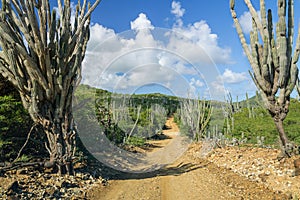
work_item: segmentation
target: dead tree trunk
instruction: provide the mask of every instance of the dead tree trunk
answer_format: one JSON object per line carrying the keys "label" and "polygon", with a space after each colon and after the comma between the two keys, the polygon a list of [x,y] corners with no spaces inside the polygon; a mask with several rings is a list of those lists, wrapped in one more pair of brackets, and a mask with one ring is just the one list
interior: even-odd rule
{"label": "dead tree trunk", "polygon": [[[44,0],[33,1],[29,0],[2,0],[0,15],[0,72],[6,78],[16,87],[20,94],[24,106],[27,110],[35,123],[42,125],[48,140],[46,147],[50,155],[50,163],[54,166],[58,166],[58,173],[73,173],[72,164],[72,160],[75,150],[75,144],[76,130],[73,119],[72,110],[72,96],[75,88],[80,81],[81,73],[81,64],[85,54],[87,43],[89,39],[89,32],[90,16],[92,12],[100,2],[100,0],[96,0],[92,6],[84,0],[81,6],[79,0],[76,8],[76,12],[71,14],[71,2],[67,0],[62,5],[61,0],[58,0],[58,16],[55,9],[50,10],[50,0]],[[71,15],[75,16],[74,24],[71,24]]]}
{"label": "dead tree trunk", "polygon": [[230,0],[230,6],[231,12],[237,32],[246,55],[253,70],[252,77],[256,86],[260,89],[264,102],[276,125],[284,149],[283,153],[289,156],[289,147],[291,146],[285,133],[283,127],[283,122],[289,110],[290,99],[290,95],[295,86],[298,75],[298,69],[296,64],[298,60],[300,52],[300,26],[299,26],[294,53],[292,52],[294,36],[294,0],[287,0],[278,0],[278,22],[276,26],[276,33],[274,35],[272,15],[271,9],[266,12],[264,0],[260,0],[260,17],[259,17],[250,0],[244,0],[251,14],[253,23],[252,27],[253,29],[250,34],[250,49],[249,47],[234,9],[235,5],[235,0]]}

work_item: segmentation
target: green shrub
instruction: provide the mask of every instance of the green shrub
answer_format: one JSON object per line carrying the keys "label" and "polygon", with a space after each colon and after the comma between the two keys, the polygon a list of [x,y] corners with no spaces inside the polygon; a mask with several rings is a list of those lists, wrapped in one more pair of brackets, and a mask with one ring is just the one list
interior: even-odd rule
{"label": "green shrub", "polygon": [[7,95],[9,96],[0,96],[0,133],[4,134],[3,133],[8,131],[10,132],[15,131],[19,131],[20,129],[20,125],[22,125],[28,122],[30,118],[29,117],[26,111],[24,110],[22,105],[20,101],[16,100],[12,95]]}
{"label": "green shrub", "polygon": [[145,145],[146,141],[144,138],[133,136],[131,136],[126,142],[127,145],[140,146],[141,146]]}
{"label": "green shrub", "polygon": [[[26,112],[21,103],[17,98],[12,95],[8,95],[4,96],[0,96],[0,162],[7,160],[11,160],[16,158],[18,152],[25,142],[29,131],[33,124],[33,123],[28,113]],[[26,147],[23,151],[24,154],[28,155],[37,155],[41,156],[45,153],[44,146],[42,138],[42,134],[36,134],[32,133],[31,138]]]}
{"label": "green shrub", "polygon": [[[235,125],[232,136],[238,138],[242,136],[243,132],[249,143],[256,143],[256,136],[264,136],[266,144],[276,144],[278,141],[278,132],[272,118],[266,110],[266,109],[259,107],[254,108],[254,118],[248,118],[248,112],[247,108],[243,108],[238,112],[234,114]],[[284,122],[284,128],[286,132],[289,139],[295,143],[300,144],[300,103],[293,99],[290,105],[290,110]]]}

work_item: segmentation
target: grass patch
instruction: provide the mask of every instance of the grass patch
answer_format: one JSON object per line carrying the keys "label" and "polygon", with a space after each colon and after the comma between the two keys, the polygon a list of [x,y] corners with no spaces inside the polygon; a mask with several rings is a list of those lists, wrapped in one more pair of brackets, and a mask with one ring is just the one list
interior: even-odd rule
{"label": "grass patch", "polygon": [[146,139],[140,137],[132,136],[129,138],[130,139],[126,141],[126,145],[138,146],[142,146],[145,145],[146,141]]}
{"label": "grass patch", "polygon": [[29,160],[33,157],[26,155],[23,154],[23,155],[19,157],[16,161],[17,162],[26,162],[31,161]]}

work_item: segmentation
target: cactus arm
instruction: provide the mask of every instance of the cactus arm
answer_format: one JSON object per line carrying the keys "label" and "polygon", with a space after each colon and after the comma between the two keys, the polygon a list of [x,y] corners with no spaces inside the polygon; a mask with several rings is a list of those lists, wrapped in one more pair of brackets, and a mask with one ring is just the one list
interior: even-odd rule
{"label": "cactus arm", "polygon": [[87,2],[88,1],[84,0],[83,5],[82,5],[80,13],[81,13],[80,18],[81,19],[83,19],[84,15],[84,9],[86,8],[86,4]]}
{"label": "cactus arm", "polygon": [[291,65],[290,74],[291,77],[288,84],[286,92],[286,94],[284,95],[289,96],[291,94],[296,84],[296,82],[298,78],[298,73],[299,71],[297,65],[292,63]]}
{"label": "cactus arm", "polygon": [[79,23],[78,28],[73,37],[72,39],[73,41],[74,37],[80,34],[80,33],[79,29],[80,31],[84,25],[85,27],[85,23],[88,19],[89,20],[91,14],[101,1],[102,0],[96,0],[94,4],[91,7],[89,3],[88,10],[85,14],[84,16],[81,20],[80,25]]}
{"label": "cactus arm", "polygon": [[300,24],[299,22],[298,29],[298,34],[295,48],[294,53],[292,60],[292,64],[295,64],[295,66],[298,61],[300,53]]}
{"label": "cactus arm", "polygon": [[[263,58],[261,58],[262,62],[261,61],[262,69],[262,76],[266,81],[266,83],[272,84],[272,69],[271,67],[272,65],[270,57],[271,45],[269,42],[271,37],[270,36],[270,30],[268,29],[267,18],[266,10],[265,6],[265,2],[266,1],[262,0],[260,2],[260,8],[261,22],[263,34],[261,35],[263,42],[263,50],[261,55],[259,55]],[[268,86],[267,86],[267,88],[272,88]],[[270,92],[270,89],[267,91]]]}
{"label": "cactus arm", "polygon": [[[287,46],[288,50],[287,48],[287,56],[289,59],[291,58],[293,43],[294,25],[294,17],[293,19],[294,13],[294,2],[293,0],[289,0],[288,3],[288,29],[287,44],[288,42]],[[290,63],[290,60],[289,61]]]}
{"label": "cactus arm", "polygon": [[47,14],[47,3],[42,3],[41,6],[38,7],[38,14],[40,17],[39,16],[39,21],[40,27],[39,25],[39,30],[41,41],[40,41],[43,48],[47,46],[47,17],[48,19]]}
{"label": "cactus arm", "polygon": [[[253,31],[251,31],[250,36],[250,43],[252,51],[253,64],[251,64],[251,66],[255,75],[257,82],[257,83],[261,89],[265,92],[269,92],[269,86],[270,84],[266,81],[265,80],[264,76],[268,77],[268,69],[266,64],[265,67],[259,67],[263,65],[264,60],[263,56],[265,47],[264,49],[259,43],[258,32],[256,24],[253,19]],[[265,61],[267,61],[266,58]]]}
{"label": "cactus arm", "polygon": [[[266,81],[268,83],[272,83],[271,79],[271,75],[269,74],[273,73],[269,71],[273,70],[268,67],[272,64],[267,61],[270,61],[270,55],[269,51],[270,51],[268,39],[266,36],[264,36],[263,41],[264,46],[263,44],[262,56],[261,60],[263,61],[261,62],[262,68],[262,76]],[[267,88],[271,88],[271,85],[270,87]],[[269,90],[268,92],[270,92]]]}
{"label": "cactus arm", "polygon": [[[257,26],[258,29],[261,35],[262,36],[266,35],[265,34],[264,30],[263,25],[260,20],[258,15],[252,4],[250,0],[244,0],[244,1],[249,9],[249,10],[254,21]],[[264,1],[262,0],[260,1],[263,2],[264,5]]]}
{"label": "cactus arm", "polygon": [[272,13],[270,9],[268,11],[268,25],[269,37],[271,52],[271,56],[272,62],[274,65],[274,69],[275,71],[279,71],[279,64],[277,50],[275,42],[274,33],[273,35],[273,30]]}
{"label": "cactus arm", "polygon": [[231,0],[230,3],[231,13],[236,29],[240,40],[244,51],[252,67],[252,63],[254,66],[254,62],[252,57],[251,52],[247,43],[240,24],[238,20],[237,15],[234,9],[234,0]]}
{"label": "cactus arm", "polygon": [[288,48],[287,47],[286,28],[286,20],[285,16],[286,12],[286,1],[284,0],[278,0],[278,15],[279,21],[277,24],[276,28],[277,42],[276,40],[277,46],[277,50],[279,58],[279,65],[280,71],[278,83],[280,88],[281,88],[285,87],[286,83],[286,75],[287,77],[289,71],[287,53]]}
{"label": "cactus arm", "polygon": [[[269,25],[267,22],[267,17],[265,5],[265,1],[263,0],[261,0],[260,3],[260,10],[261,20],[263,31],[263,35],[261,35],[263,42],[263,54],[261,55],[262,57],[262,75],[266,81],[268,83],[273,85],[274,83],[272,82],[273,76],[272,77],[273,71],[272,65],[273,67],[271,56],[271,45],[270,41],[272,38],[272,29],[269,29]],[[271,86],[269,86],[266,88],[271,88]],[[270,89],[267,91],[271,93]],[[270,25],[272,26],[272,20]]]}
{"label": "cactus arm", "polygon": [[299,23],[298,34],[296,44],[293,57],[292,57],[290,73],[291,78],[288,87],[289,89],[288,94],[290,94],[295,86],[296,86],[297,90],[298,89],[296,85],[298,78],[298,71],[297,63],[299,58],[300,50],[300,25]]}
{"label": "cactus arm", "polygon": [[[264,104],[266,108],[270,108],[272,106],[267,99],[268,99],[264,91],[259,87],[258,87],[259,90],[263,99]],[[250,70],[248,71],[251,78],[257,87],[258,86],[260,85],[259,84],[255,76],[255,74],[253,74]]]}
{"label": "cactus arm", "polygon": [[267,27],[267,16],[266,18],[267,14],[266,13],[265,2],[266,1],[262,0],[260,2],[260,9],[261,21],[264,34],[264,37],[269,36],[269,31]]}

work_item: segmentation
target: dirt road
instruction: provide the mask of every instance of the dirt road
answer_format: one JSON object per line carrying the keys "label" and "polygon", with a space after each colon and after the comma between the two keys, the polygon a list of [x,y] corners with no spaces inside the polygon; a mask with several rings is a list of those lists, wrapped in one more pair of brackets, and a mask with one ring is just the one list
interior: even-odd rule
{"label": "dirt road", "polygon": [[[103,200],[117,200],[121,199],[126,200],[194,200],[210,199],[214,200],[219,199],[288,199],[284,194],[276,194],[262,185],[248,180],[228,170],[218,167],[214,164],[202,158],[195,157],[195,152],[194,145],[191,145],[189,149],[178,160],[164,168],[157,171],[144,174],[122,174],[113,180],[110,180],[108,185],[96,187],[88,192],[88,199]],[[167,145],[177,136],[172,133],[178,132],[178,128],[171,118],[166,122],[170,129],[166,130],[164,134],[171,136],[171,139],[158,141],[154,141],[156,145]]]}

